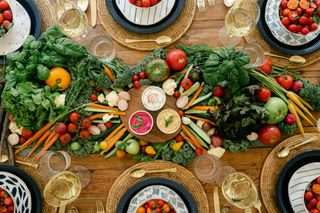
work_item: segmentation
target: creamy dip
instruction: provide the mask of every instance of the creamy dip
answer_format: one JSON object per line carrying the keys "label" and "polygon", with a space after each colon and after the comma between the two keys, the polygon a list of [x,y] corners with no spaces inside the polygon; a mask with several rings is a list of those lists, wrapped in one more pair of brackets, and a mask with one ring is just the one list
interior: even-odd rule
{"label": "creamy dip", "polygon": [[142,110],[143,111],[138,111],[132,114],[129,120],[129,124],[131,131],[138,135],[144,135],[150,132],[153,126],[153,119],[151,115],[147,112]]}
{"label": "creamy dip", "polygon": [[170,109],[166,109],[166,110],[161,111],[157,117],[157,125],[159,129],[163,132],[167,134],[170,134],[176,132],[179,128],[181,124],[181,119],[178,113],[174,110]]}
{"label": "creamy dip", "polygon": [[166,96],[163,90],[159,87],[153,86],[149,86],[151,87],[146,88],[143,93],[141,98],[142,100],[142,102],[145,108],[151,111],[157,111],[161,109],[165,104],[166,100]]}

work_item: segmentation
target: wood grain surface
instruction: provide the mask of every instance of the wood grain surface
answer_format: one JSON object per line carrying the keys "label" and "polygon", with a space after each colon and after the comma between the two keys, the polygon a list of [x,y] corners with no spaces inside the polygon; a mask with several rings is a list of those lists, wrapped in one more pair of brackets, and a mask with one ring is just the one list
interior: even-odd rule
{"label": "wood grain surface", "polygon": [[[125,115],[120,116],[122,122],[128,130],[138,138],[145,141],[152,142],[164,142],[169,140],[175,137],[180,131],[181,127],[174,133],[170,134],[166,134],[160,131],[156,123],[157,117],[160,112],[165,109],[172,109],[176,111],[178,111],[178,109],[175,104],[176,100],[177,99],[172,96],[170,96],[166,95],[166,102],[164,106],[159,111],[155,111],[155,112],[147,110],[143,105],[141,98],[143,91],[149,86],[143,86],[138,89],[134,88],[133,88],[129,90],[129,94],[131,95],[131,100],[128,102],[129,106],[127,110]],[[148,134],[144,135],[137,135],[132,132],[129,126],[129,120],[132,114],[140,110],[144,110],[150,113],[153,118],[153,128]]]}
{"label": "wood grain surface", "polygon": [[[91,173],[91,181],[87,188],[83,189],[78,199],[69,206],[75,206],[79,209],[80,213],[87,213],[92,209],[96,210],[95,204],[96,200],[101,200],[106,203],[108,193],[113,183],[122,172],[138,162],[131,159],[129,156],[123,159],[112,158],[106,159],[99,155],[92,155],[85,158],[72,158],[72,166],[77,165],[82,165],[87,167]],[[206,11],[202,13],[197,12],[195,19],[189,31],[180,39],[178,43],[189,44],[189,45],[203,43],[207,44],[211,46],[218,47],[218,33],[220,28],[224,26],[224,18],[228,9],[223,3],[223,0],[216,0],[216,5],[209,7],[206,1]],[[222,158],[223,165],[229,165],[233,167],[238,171],[243,172],[250,176],[254,181],[258,189],[260,189],[260,174],[264,161],[268,155],[272,148],[270,147],[264,147],[251,149],[247,152],[237,153],[226,153]],[[131,50],[115,42],[116,56],[122,59],[127,63],[131,65],[135,64],[145,56],[149,52],[144,52]],[[318,62],[304,68],[301,76],[313,83],[320,83],[320,60]],[[203,184],[208,197],[210,208],[210,213],[214,213],[213,193],[214,185],[210,184]],[[243,213],[244,211],[236,208],[229,205],[231,213]],[[222,196],[220,190],[220,198],[221,206],[228,205]],[[305,127],[306,132],[314,132],[312,127]],[[188,167],[193,173],[193,168],[192,163]],[[320,117],[320,112],[314,115],[318,118]],[[263,206],[261,211],[265,213],[267,212]],[[107,210],[106,213],[114,213]],[[101,27],[98,20],[98,27]],[[305,122],[304,125],[309,126]],[[90,12],[88,14],[90,18]],[[257,212],[255,209],[253,212]]]}

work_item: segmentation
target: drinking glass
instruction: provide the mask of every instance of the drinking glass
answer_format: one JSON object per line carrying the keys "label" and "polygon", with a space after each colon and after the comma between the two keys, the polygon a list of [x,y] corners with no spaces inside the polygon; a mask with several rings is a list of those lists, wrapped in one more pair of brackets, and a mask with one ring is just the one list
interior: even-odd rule
{"label": "drinking glass", "polygon": [[231,204],[241,209],[250,210],[250,209],[258,199],[258,193],[254,183],[246,174],[239,172],[234,172],[225,177],[221,187],[222,193],[226,200]]}
{"label": "drinking glass", "polygon": [[239,44],[241,40],[241,37],[248,35],[255,27],[259,19],[260,15],[260,10],[256,0],[243,0],[230,8],[225,18],[225,26],[219,30],[219,44],[225,47],[229,45],[233,45],[235,46]]}
{"label": "drinking glass", "polygon": [[87,27],[87,35],[86,48],[89,53],[97,58],[103,62],[108,62],[112,60],[115,56],[115,47],[114,47],[112,39],[102,27],[97,26],[95,29],[91,27]]}
{"label": "drinking glass", "polygon": [[197,157],[194,162],[194,167],[195,173],[199,180],[206,183],[216,183],[220,186],[225,176],[230,173],[235,172],[235,168],[228,166],[222,166],[220,159],[213,155],[205,154],[204,154]]}
{"label": "drinking glass", "polygon": [[254,40],[244,44],[242,51],[249,53],[250,59],[249,65],[250,65],[253,67],[258,67],[264,64],[266,59],[268,58],[266,54],[264,53],[269,53],[270,49],[268,45],[262,45],[264,44],[260,41],[258,40]]}
{"label": "drinking glass", "polygon": [[68,170],[78,176],[80,180],[81,184],[81,188],[83,189],[88,185],[89,185],[91,178],[91,174],[89,170],[86,167],[78,165],[73,167],[72,167]]}

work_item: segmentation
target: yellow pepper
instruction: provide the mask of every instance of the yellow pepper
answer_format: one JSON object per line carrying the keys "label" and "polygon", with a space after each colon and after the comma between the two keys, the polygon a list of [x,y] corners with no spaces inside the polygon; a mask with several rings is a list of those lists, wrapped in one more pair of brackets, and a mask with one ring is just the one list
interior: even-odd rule
{"label": "yellow pepper", "polygon": [[156,152],[152,146],[147,146],[146,149],[146,153],[150,155],[155,155],[156,153]]}
{"label": "yellow pepper", "polygon": [[178,143],[174,143],[172,146],[172,150],[175,150],[173,151],[178,152],[181,148],[183,146],[184,142],[176,142]]}
{"label": "yellow pepper", "polygon": [[141,146],[145,146],[148,145],[148,142],[141,140],[139,141],[141,142],[139,142]]}

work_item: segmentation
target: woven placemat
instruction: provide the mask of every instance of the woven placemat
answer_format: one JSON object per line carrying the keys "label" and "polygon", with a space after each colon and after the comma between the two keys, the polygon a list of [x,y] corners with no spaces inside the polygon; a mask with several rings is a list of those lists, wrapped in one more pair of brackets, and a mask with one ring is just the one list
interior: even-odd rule
{"label": "woven placemat", "polygon": [[[299,67],[299,68],[307,66],[314,63],[320,59],[320,50],[314,52],[303,56],[306,60],[306,63],[302,65],[296,66],[289,63],[288,60],[275,57],[272,57],[272,60],[274,65],[283,67],[286,66],[289,68],[295,68]],[[251,33],[244,37],[247,42],[258,40],[262,42],[262,47],[267,46],[270,48],[270,53],[282,56],[289,57],[291,56],[289,55],[285,55],[282,53],[271,47],[265,42],[258,29],[259,28],[255,28]],[[266,51],[268,50],[266,49],[265,49]]]}
{"label": "woven placemat", "polygon": [[[156,49],[161,47],[165,47],[170,45],[180,39],[188,30],[191,25],[195,15],[196,7],[196,0],[185,0],[185,6],[177,20],[170,26],[168,28],[156,33],[150,34],[140,34],[131,32],[125,29],[116,22],[109,13],[106,7],[105,0],[98,0],[98,11],[101,22],[105,29],[110,35],[114,40],[127,47],[135,50],[148,51]],[[160,36],[168,36],[172,38],[171,42],[165,45],[161,46],[158,45],[154,42],[143,42],[128,44],[124,42],[126,38],[129,39],[155,39]]]}
{"label": "woven placemat", "polygon": [[110,210],[110,212],[115,212],[119,201],[124,194],[130,187],[136,183],[144,179],[130,178],[130,172],[135,169],[139,168],[147,170],[167,169],[175,167],[179,170],[175,173],[167,173],[147,174],[144,178],[154,177],[158,177],[167,178],[177,182],[183,185],[192,195],[195,201],[198,205],[198,209],[199,213],[209,213],[209,207],[207,197],[205,192],[201,184],[198,180],[190,171],[183,167],[173,163],[166,161],[157,160],[157,161],[145,163],[140,163],[135,165],[131,167],[121,174],[110,189],[107,201],[106,208]]}
{"label": "woven placemat", "polygon": [[277,207],[275,193],[275,189],[276,183],[278,176],[282,170],[284,165],[292,158],[297,155],[307,150],[320,150],[320,142],[313,142],[306,145],[300,147],[291,151],[288,157],[284,158],[279,158],[275,155],[279,150],[285,146],[293,145],[317,135],[316,133],[305,133],[305,139],[302,135],[298,135],[288,138],[275,147],[270,153],[266,159],[261,172],[260,181],[260,187],[261,197],[266,208],[269,213],[276,213],[280,212]]}
{"label": "woven placemat", "polygon": [[41,21],[42,19],[41,26],[41,31],[43,32],[48,28],[54,24],[54,22],[51,13],[52,9],[53,9],[51,4],[50,1],[51,0],[36,0],[36,2],[38,6],[41,13]]}

